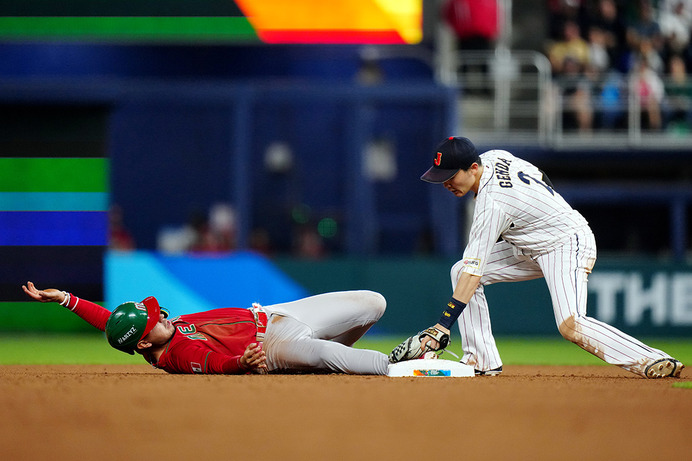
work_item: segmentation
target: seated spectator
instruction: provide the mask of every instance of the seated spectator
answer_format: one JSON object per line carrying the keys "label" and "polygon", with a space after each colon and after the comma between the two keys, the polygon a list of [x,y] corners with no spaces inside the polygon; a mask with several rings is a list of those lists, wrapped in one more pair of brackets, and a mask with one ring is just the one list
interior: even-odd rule
{"label": "seated spectator", "polygon": [[673,55],[669,61],[669,78],[666,82],[666,94],[668,103],[669,119],[666,127],[668,131],[680,133],[688,133],[690,129],[692,120],[692,82],[689,80],[684,60],[678,55]]}
{"label": "seated spectator", "polygon": [[[649,0],[638,0],[637,16],[635,20],[631,21],[627,28],[627,42],[632,58],[629,69],[633,70],[637,73],[639,65],[636,61],[643,42],[648,44],[644,46],[650,46],[651,50],[657,53],[662,53],[664,42],[659,23],[656,21],[654,8]],[[649,65],[656,65],[652,61]]]}
{"label": "seated spectator", "polygon": [[490,50],[494,48],[495,42],[499,35],[498,10],[498,0],[447,0],[442,9],[443,18],[455,33],[457,40],[457,49],[462,50]]}
{"label": "seated spectator", "polygon": [[578,24],[573,21],[565,21],[563,29],[563,39],[549,45],[547,51],[559,93],[563,96],[563,128],[567,130],[577,129],[582,132],[590,131],[592,127],[593,115],[593,109],[591,99],[592,83],[585,73],[590,63],[590,45],[581,36]]}
{"label": "seated spectator", "polygon": [[627,86],[622,74],[616,70],[612,70],[607,73],[603,79],[598,96],[598,126],[603,129],[608,130],[612,130],[626,127],[627,119]]}
{"label": "seated spectator", "polygon": [[[573,21],[566,21],[563,27],[563,38],[549,45],[547,52],[552,68],[554,74],[559,75],[565,73],[564,65],[569,59],[570,63],[576,63],[582,70],[589,64],[589,44],[581,37],[579,25]],[[574,69],[569,69],[570,72]]]}
{"label": "seated spectator", "polygon": [[174,226],[166,226],[161,229],[157,237],[157,249],[165,253],[176,254],[188,252],[215,253],[223,253],[232,251],[237,248],[237,216],[233,207],[226,203],[217,203],[211,206],[207,217],[201,210],[195,210],[190,216],[187,223],[180,227]]}
{"label": "seated spectator", "polygon": [[547,14],[548,39],[558,41],[562,39],[564,26],[565,22],[570,21],[575,22],[581,25],[585,4],[586,2],[582,0],[546,0]]}
{"label": "seated spectator", "polygon": [[663,80],[650,66],[646,57],[640,56],[631,75],[631,88],[635,91],[639,98],[642,124],[642,128],[657,131],[662,129],[662,105],[665,93]]}
{"label": "seated spectator", "polygon": [[563,99],[563,128],[566,130],[577,130],[580,132],[590,132],[593,126],[593,110],[592,99],[593,83],[579,63],[570,57],[567,57],[562,65],[563,73],[557,81],[562,91]]}
{"label": "seated spectator", "polygon": [[646,59],[649,67],[658,74],[661,75],[665,72],[665,64],[661,54],[655,49],[655,46],[651,39],[642,37],[639,43],[638,52],[634,55],[635,59]]}
{"label": "seated spectator", "polygon": [[607,47],[607,36],[604,30],[597,26],[591,26],[588,33],[589,53],[589,64],[590,68],[599,73],[604,73],[608,71],[611,66],[610,57]]}
{"label": "seated spectator", "polygon": [[237,220],[235,211],[231,205],[223,203],[217,203],[210,208],[207,221],[202,222],[197,228],[198,232],[198,240],[191,246],[190,251],[195,252],[208,252],[213,253],[224,252],[228,252],[236,248]]}
{"label": "seated spectator", "polygon": [[[497,0],[448,0],[442,5],[441,16],[450,27],[454,33],[456,40],[456,51],[491,51],[495,46],[500,33],[498,4]],[[476,74],[483,80],[487,80],[488,68],[486,63],[474,63],[462,64],[458,70],[461,74],[471,75]],[[472,84],[467,86],[464,90],[467,93],[489,94],[489,89],[484,84],[476,85]]]}
{"label": "seated spectator", "polygon": [[659,4],[659,23],[664,41],[664,46],[667,52],[672,55],[678,55],[684,53],[690,42],[690,29],[692,26],[692,0],[662,0]]}
{"label": "seated spectator", "polygon": [[626,63],[627,52],[626,39],[626,24],[615,0],[598,0],[589,11],[586,18],[586,27],[590,30],[595,27],[602,32],[605,47],[609,57],[610,65],[620,71],[627,72]]}

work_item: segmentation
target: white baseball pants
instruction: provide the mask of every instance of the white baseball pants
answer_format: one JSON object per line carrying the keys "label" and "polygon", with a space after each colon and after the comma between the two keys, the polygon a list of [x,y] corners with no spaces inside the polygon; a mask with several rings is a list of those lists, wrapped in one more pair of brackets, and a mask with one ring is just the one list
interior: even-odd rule
{"label": "white baseball pants", "polygon": [[[650,347],[613,327],[586,315],[587,301],[587,278],[596,261],[596,244],[591,230],[585,229],[574,234],[566,244],[544,253],[527,255],[505,241],[498,242],[494,247],[478,288],[459,318],[459,323],[463,352],[462,362],[472,365],[478,370],[485,371],[500,367],[502,363],[491,329],[490,317],[484,287],[493,283],[524,281],[544,277],[549,290],[558,329],[563,337],[600,358],[606,362],[643,376],[646,366],[658,359],[670,356],[664,352]],[[455,287],[464,264],[460,261],[453,266],[451,273],[453,289]]]}

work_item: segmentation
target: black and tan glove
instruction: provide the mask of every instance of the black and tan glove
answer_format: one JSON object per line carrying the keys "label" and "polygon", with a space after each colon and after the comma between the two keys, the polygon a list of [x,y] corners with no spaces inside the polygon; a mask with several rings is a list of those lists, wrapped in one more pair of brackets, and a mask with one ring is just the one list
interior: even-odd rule
{"label": "black and tan glove", "polygon": [[[394,349],[389,355],[389,363],[395,363],[407,360],[417,359],[421,357],[426,353],[430,351],[437,351],[445,349],[450,344],[450,338],[448,334],[438,329],[433,326],[410,337],[405,340]],[[426,335],[437,341],[438,347],[434,349],[430,345],[430,341],[423,347],[421,341]]]}

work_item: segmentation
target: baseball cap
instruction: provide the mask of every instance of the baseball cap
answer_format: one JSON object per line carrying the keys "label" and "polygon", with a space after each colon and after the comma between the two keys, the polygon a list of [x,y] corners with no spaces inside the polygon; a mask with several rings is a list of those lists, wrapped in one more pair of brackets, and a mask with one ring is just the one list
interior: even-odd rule
{"label": "baseball cap", "polygon": [[420,179],[427,182],[436,184],[443,183],[451,178],[460,170],[466,170],[475,162],[480,162],[479,156],[474,145],[468,138],[462,137],[449,137],[441,143],[437,147],[433,161],[433,166],[424,173]]}
{"label": "baseball cap", "polygon": [[[138,342],[148,334],[154,327],[159,320],[159,316],[162,310],[156,298],[151,295],[140,302],[126,302],[121,304],[112,312],[107,321],[105,329],[106,336],[110,345],[119,350],[133,355]],[[167,317],[167,311],[163,310],[164,315]]]}

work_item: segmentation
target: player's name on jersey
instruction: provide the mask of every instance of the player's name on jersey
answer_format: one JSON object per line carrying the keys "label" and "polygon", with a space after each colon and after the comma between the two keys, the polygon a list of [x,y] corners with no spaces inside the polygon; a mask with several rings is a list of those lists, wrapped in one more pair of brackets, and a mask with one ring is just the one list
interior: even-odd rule
{"label": "player's name on jersey", "polygon": [[498,179],[500,187],[507,188],[513,187],[511,180],[509,169],[510,164],[511,160],[506,159],[499,157],[497,162],[495,164],[494,170],[496,178]]}

